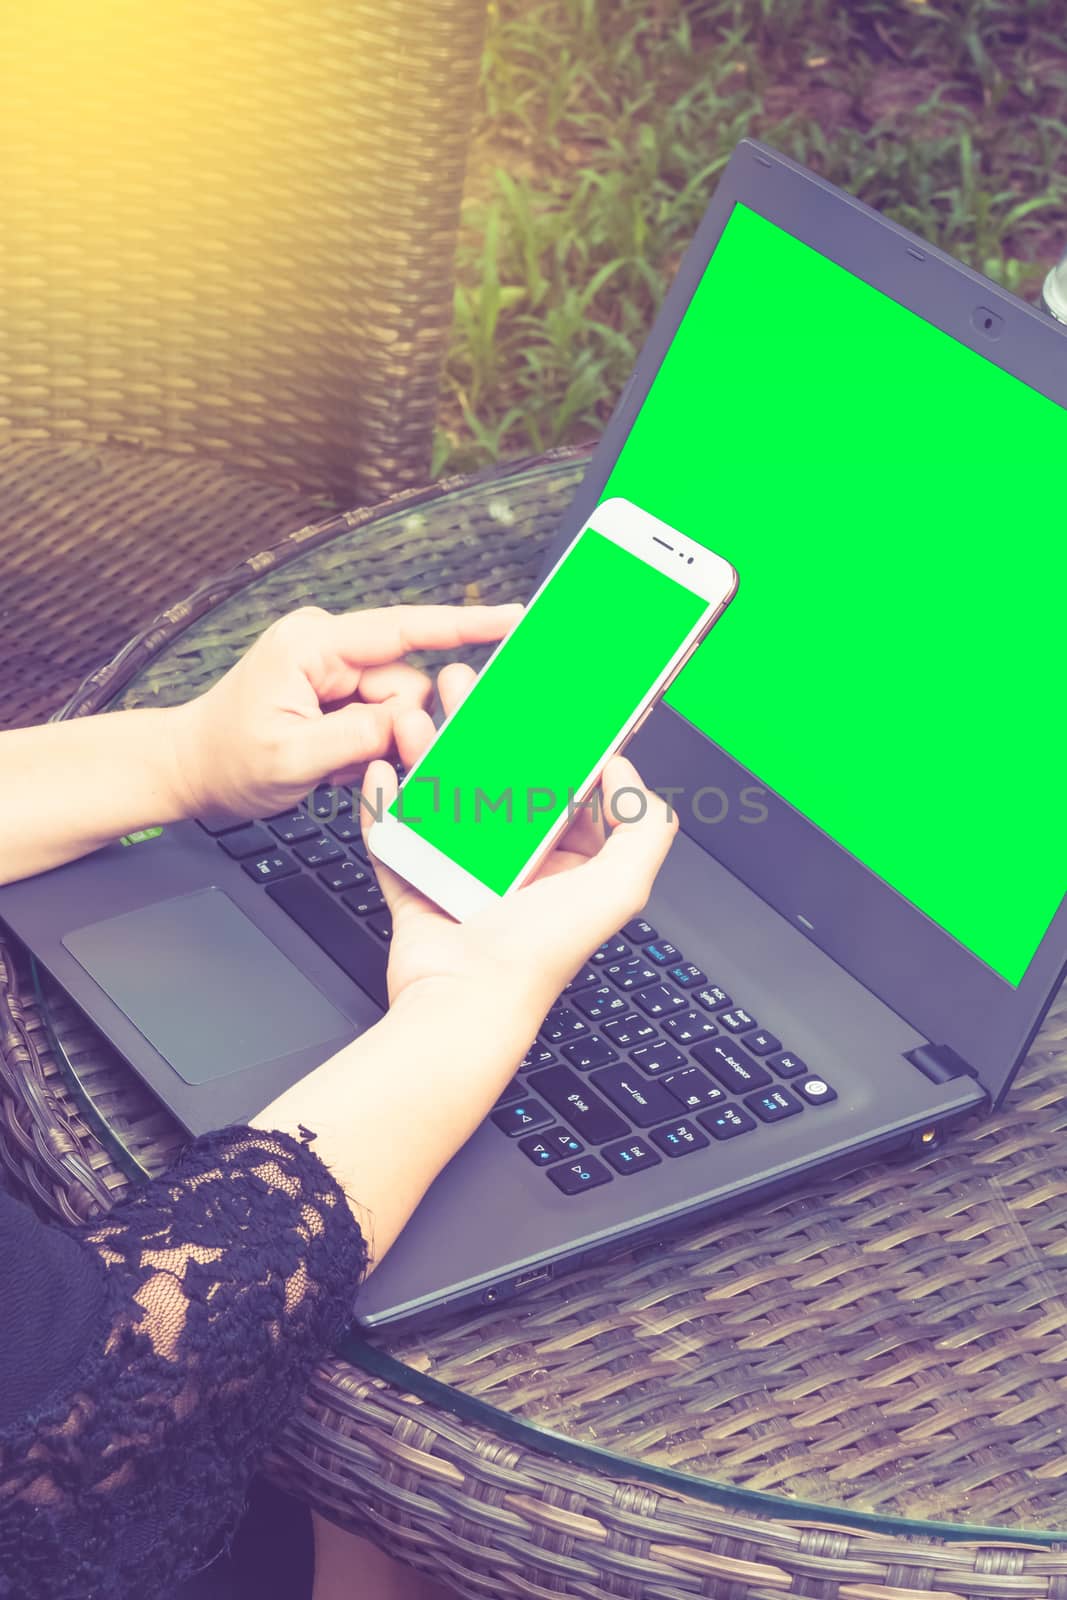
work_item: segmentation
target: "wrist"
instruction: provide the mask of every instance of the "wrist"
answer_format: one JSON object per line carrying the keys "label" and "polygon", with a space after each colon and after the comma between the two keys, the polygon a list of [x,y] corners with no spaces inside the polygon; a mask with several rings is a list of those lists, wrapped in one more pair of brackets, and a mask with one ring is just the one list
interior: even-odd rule
{"label": "wrist", "polygon": [[94,720],[98,731],[94,756],[100,778],[99,787],[105,791],[108,803],[101,811],[101,838],[105,842],[118,834],[156,824],[170,824],[194,814],[184,766],[181,707],[131,709]]}
{"label": "wrist", "polygon": [[200,697],[166,710],[163,714],[169,719],[164,737],[165,781],[172,796],[176,818],[189,818],[207,814],[217,808],[213,798],[203,759],[203,739],[200,724]]}
{"label": "wrist", "polygon": [[477,1031],[479,1035],[489,1035],[503,1046],[519,1046],[523,1055],[559,991],[552,985],[533,979],[528,975],[487,970],[474,976],[443,974],[416,978],[392,1001],[388,1015],[408,1026],[424,1028],[443,1040]]}
{"label": "wrist", "polygon": [[414,979],[392,1001],[386,1014],[407,1029],[421,1029],[444,1043],[470,1034],[489,1035],[502,1044],[520,1042],[524,1053],[551,1002],[541,1004],[529,984],[500,984],[487,969],[485,974],[470,978],[445,974]]}

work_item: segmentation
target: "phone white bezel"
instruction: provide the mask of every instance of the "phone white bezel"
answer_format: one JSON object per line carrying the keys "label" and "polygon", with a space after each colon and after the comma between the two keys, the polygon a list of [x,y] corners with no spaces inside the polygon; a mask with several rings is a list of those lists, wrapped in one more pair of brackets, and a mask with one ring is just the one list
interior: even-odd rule
{"label": "phone white bezel", "polygon": [[[624,498],[614,497],[598,504],[526,605],[529,612],[575,544],[590,528],[706,600],[706,607],[671,659],[575,792],[579,801],[588,798],[610,756],[620,750],[735,594],[738,574],[724,559]],[[374,822],[367,837],[371,853],[461,922],[502,897],[386,810]],[[510,893],[528,879],[571,821],[566,807],[503,894]],[[483,669],[487,671],[506,640],[499,643]],[[438,731],[438,737],[452,719],[448,717]]]}

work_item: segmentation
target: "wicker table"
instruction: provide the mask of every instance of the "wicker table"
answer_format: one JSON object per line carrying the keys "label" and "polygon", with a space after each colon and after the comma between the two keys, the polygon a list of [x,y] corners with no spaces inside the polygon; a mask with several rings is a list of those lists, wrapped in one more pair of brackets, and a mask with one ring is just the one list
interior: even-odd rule
{"label": "wicker table", "polygon": [[[643,1248],[547,1285],[527,1299],[417,1333],[350,1334],[318,1371],[267,1465],[272,1476],[325,1513],[471,1596],[714,1596],[730,1600],[799,1595],[856,1600],[1013,1595],[1067,1597],[1067,1456],[1062,1447],[1067,1371],[1067,1008],[1060,997],[1003,1112],[956,1133],[940,1151],[904,1164],[870,1166],[699,1228],[666,1249]],[[581,449],[450,482],[303,530],[176,608],[82,689],[67,713],[179,701],[225,670],[272,617],[304,600],[336,609],[418,599],[512,598],[529,592],[539,558],[586,465]],[[43,1204],[64,1216],[88,1215],[170,1160],[181,1132],[110,1050],[53,994],[47,1027],[26,972],[9,958],[1,989],[0,1139],[6,1159]]]}

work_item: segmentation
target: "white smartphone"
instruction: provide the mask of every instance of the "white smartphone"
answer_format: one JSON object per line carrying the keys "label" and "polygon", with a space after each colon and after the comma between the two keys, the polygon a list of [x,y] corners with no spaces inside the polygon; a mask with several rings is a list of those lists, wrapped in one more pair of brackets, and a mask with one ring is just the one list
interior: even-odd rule
{"label": "white smartphone", "polygon": [[372,853],[460,921],[526,882],[590,795],[609,756],[620,750],[732,598],[738,577],[728,562],[624,498],[601,502],[531,599],[522,618],[495,650],[462,704],[442,724],[432,744],[407,775],[394,802],[374,820],[368,839]]}

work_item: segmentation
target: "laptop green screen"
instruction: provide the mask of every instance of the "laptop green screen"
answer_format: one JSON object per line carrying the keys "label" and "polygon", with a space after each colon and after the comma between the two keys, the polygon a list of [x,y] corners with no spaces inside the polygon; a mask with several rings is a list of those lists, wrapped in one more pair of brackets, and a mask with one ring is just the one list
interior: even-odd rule
{"label": "laptop green screen", "polygon": [[1067,417],[1061,407],[742,204],[736,205],[602,494],[624,496],[726,557],[741,574],[737,597],[665,698],[670,706],[1006,980],[1019,983],[1067,889],[1066,741],[1063,736],[1067,546],[1060,524]]}

